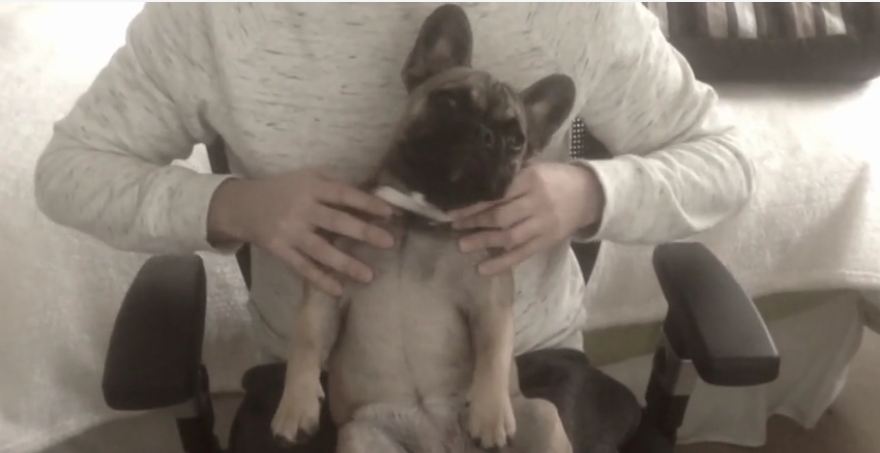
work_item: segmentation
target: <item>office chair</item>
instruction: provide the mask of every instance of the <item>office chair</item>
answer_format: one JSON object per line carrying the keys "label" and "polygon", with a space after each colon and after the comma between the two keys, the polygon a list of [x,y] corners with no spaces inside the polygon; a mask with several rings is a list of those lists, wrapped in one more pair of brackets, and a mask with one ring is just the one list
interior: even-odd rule
{"label": "office chair", "polygon": [[[720,261],[702,244],[678,242],[658,245],[653,252],[653,266],[668,305],[668,312],[663,324],[663,336],[655,351],[644,408],[637,408],[639,416],[635,427],[614,448],[623,453],[672,453],[692,389],[699,379],[718,386],[751,386],[772,382],[778,376],[780,359],[768,329],[752,301]],[[103,391],[105,400],[112,409],[126,411],[178,407],[177,425],[184,450],[189,453],[241,453],[259,450],[231,440],[229,450],[222,450],[213,430],[214,418],[208,374],[201,360],[206,304],[206,273],[200,256],[151,256],[139,271],[126,295],[115,321],[104,370]],[[598,159],[610,157],[603,145],[590,135],[582,121],[577,118],[571,129],[572,156]],[[597,243],[572,244],[586,279],[591,272],[601,244]],[[207,148],[213,171],[220,173],[229,172],[223,141],[219,140]],[[236,256],[246,284],[250,287],[250,262],[249,247],[240,248]],[[264,366],[249,371],[245,377],[245,386],[250,375],[268,373]],[[620,404],[634,404],[635,397],[621,397]],[[575,453],[590,450],[574,444]],[[283,377],[283,369],[276,369],[273,375]]]}

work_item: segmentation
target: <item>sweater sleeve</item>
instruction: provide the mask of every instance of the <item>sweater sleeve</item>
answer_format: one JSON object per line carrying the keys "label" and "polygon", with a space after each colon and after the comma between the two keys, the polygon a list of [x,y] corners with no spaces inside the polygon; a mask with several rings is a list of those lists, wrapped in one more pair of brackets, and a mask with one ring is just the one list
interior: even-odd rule
{"label": "sweater sleeve", "polygon": [[199,5],[169,4],[148,4],[129,26],[125,45],[119,49],[65,118],[56,123],[52,138],[38,161],[35,173],[35,194],[39,208],[53,221],[91,235],[118,249],[151,253],[184,253],[201,250],[215,250],[207,241],[207,214],[211,198],[216,188],[227,176],[201,174],[171,163],[176,159],[187,159],[196,143],[210,141],[212,133],[203,121],[203,92],[211,85],[209,65],[210,48]]}
{"label": "sweater sleeve", "polygon": [[742,148],[736,129],[721,120],[717,107],[717,95],[711,87],[696,80],[688,63],[665,39],[654,16],[637,2],[611,5],[566,4],[556,11],[558,54],[563,67],[578,80],[580,113],[591,133],[606,145],[615,157],[609,160],[576,162],[595,171],[604,193],[604,206],[600,222],[581,232],[576,239],[648,244],[674,240],[706,230],[737,211],[750,198],[753,188],[753,168]]}

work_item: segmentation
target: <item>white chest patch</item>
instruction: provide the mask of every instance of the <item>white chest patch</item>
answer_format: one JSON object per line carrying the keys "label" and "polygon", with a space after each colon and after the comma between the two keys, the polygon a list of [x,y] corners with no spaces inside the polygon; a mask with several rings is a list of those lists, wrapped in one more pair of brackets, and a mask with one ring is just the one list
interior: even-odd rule
{"label": "white chest patch", "polygon": [[416,214],[439,223],[447,223],[452,222],[452,218],[448,214],[432,204],[426,201],[423,194],[416,192],[406,194],[388,186],[382,186],[375,190],[374,194],[389,203],[399,208]]}

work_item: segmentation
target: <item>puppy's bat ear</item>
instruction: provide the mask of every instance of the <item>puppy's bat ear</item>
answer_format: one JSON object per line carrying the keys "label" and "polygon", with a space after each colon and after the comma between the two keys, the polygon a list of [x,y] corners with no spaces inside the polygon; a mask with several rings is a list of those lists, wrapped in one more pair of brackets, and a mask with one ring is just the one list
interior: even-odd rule
{"label": "puppy's bat ear", "polygon": [[402,71],[402,77],[407,91],[411,91],[420,84],[430,77],[447,69],[458,66],[470,66],[471,62],[473,39],[469,21],[463,9],[455,5],[444,5],[437,8],[424,22],[415,43],[414,47],[409,55]]}
{"label": "puppy's bat ear", "polygon": [[576,92],[575,84],[570,77],[560,74],[554,74],[539,80],[520,94],[524,106],[527,118],[527,124],[528,150],[529,156],[542,150],[548,143],[550,139],[568,117],[574,104]]}

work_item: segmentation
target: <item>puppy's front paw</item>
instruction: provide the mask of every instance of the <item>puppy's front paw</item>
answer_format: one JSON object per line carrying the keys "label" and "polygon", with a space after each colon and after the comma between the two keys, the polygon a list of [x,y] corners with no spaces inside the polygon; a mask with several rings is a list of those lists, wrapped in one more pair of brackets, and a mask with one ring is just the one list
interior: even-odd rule
{"label": "puppy's front paw", "polygon": [[505,447],[516,433],[516,423],[509,394],[494,392],[473,392],[469,398],[470,402],[468,426],[470,434],[475,441],[479,442],[480,446],[485,449]]}
{"label": "puppy's front paw", "polygon": [[300,380],[295,383],[286,384],[282,397],[271,424],[272,430],[277,439],[291,443],[299,443],[306,440],[317,432],[319,425],[321,403],[324,397],[324,393],[319,381]]}

